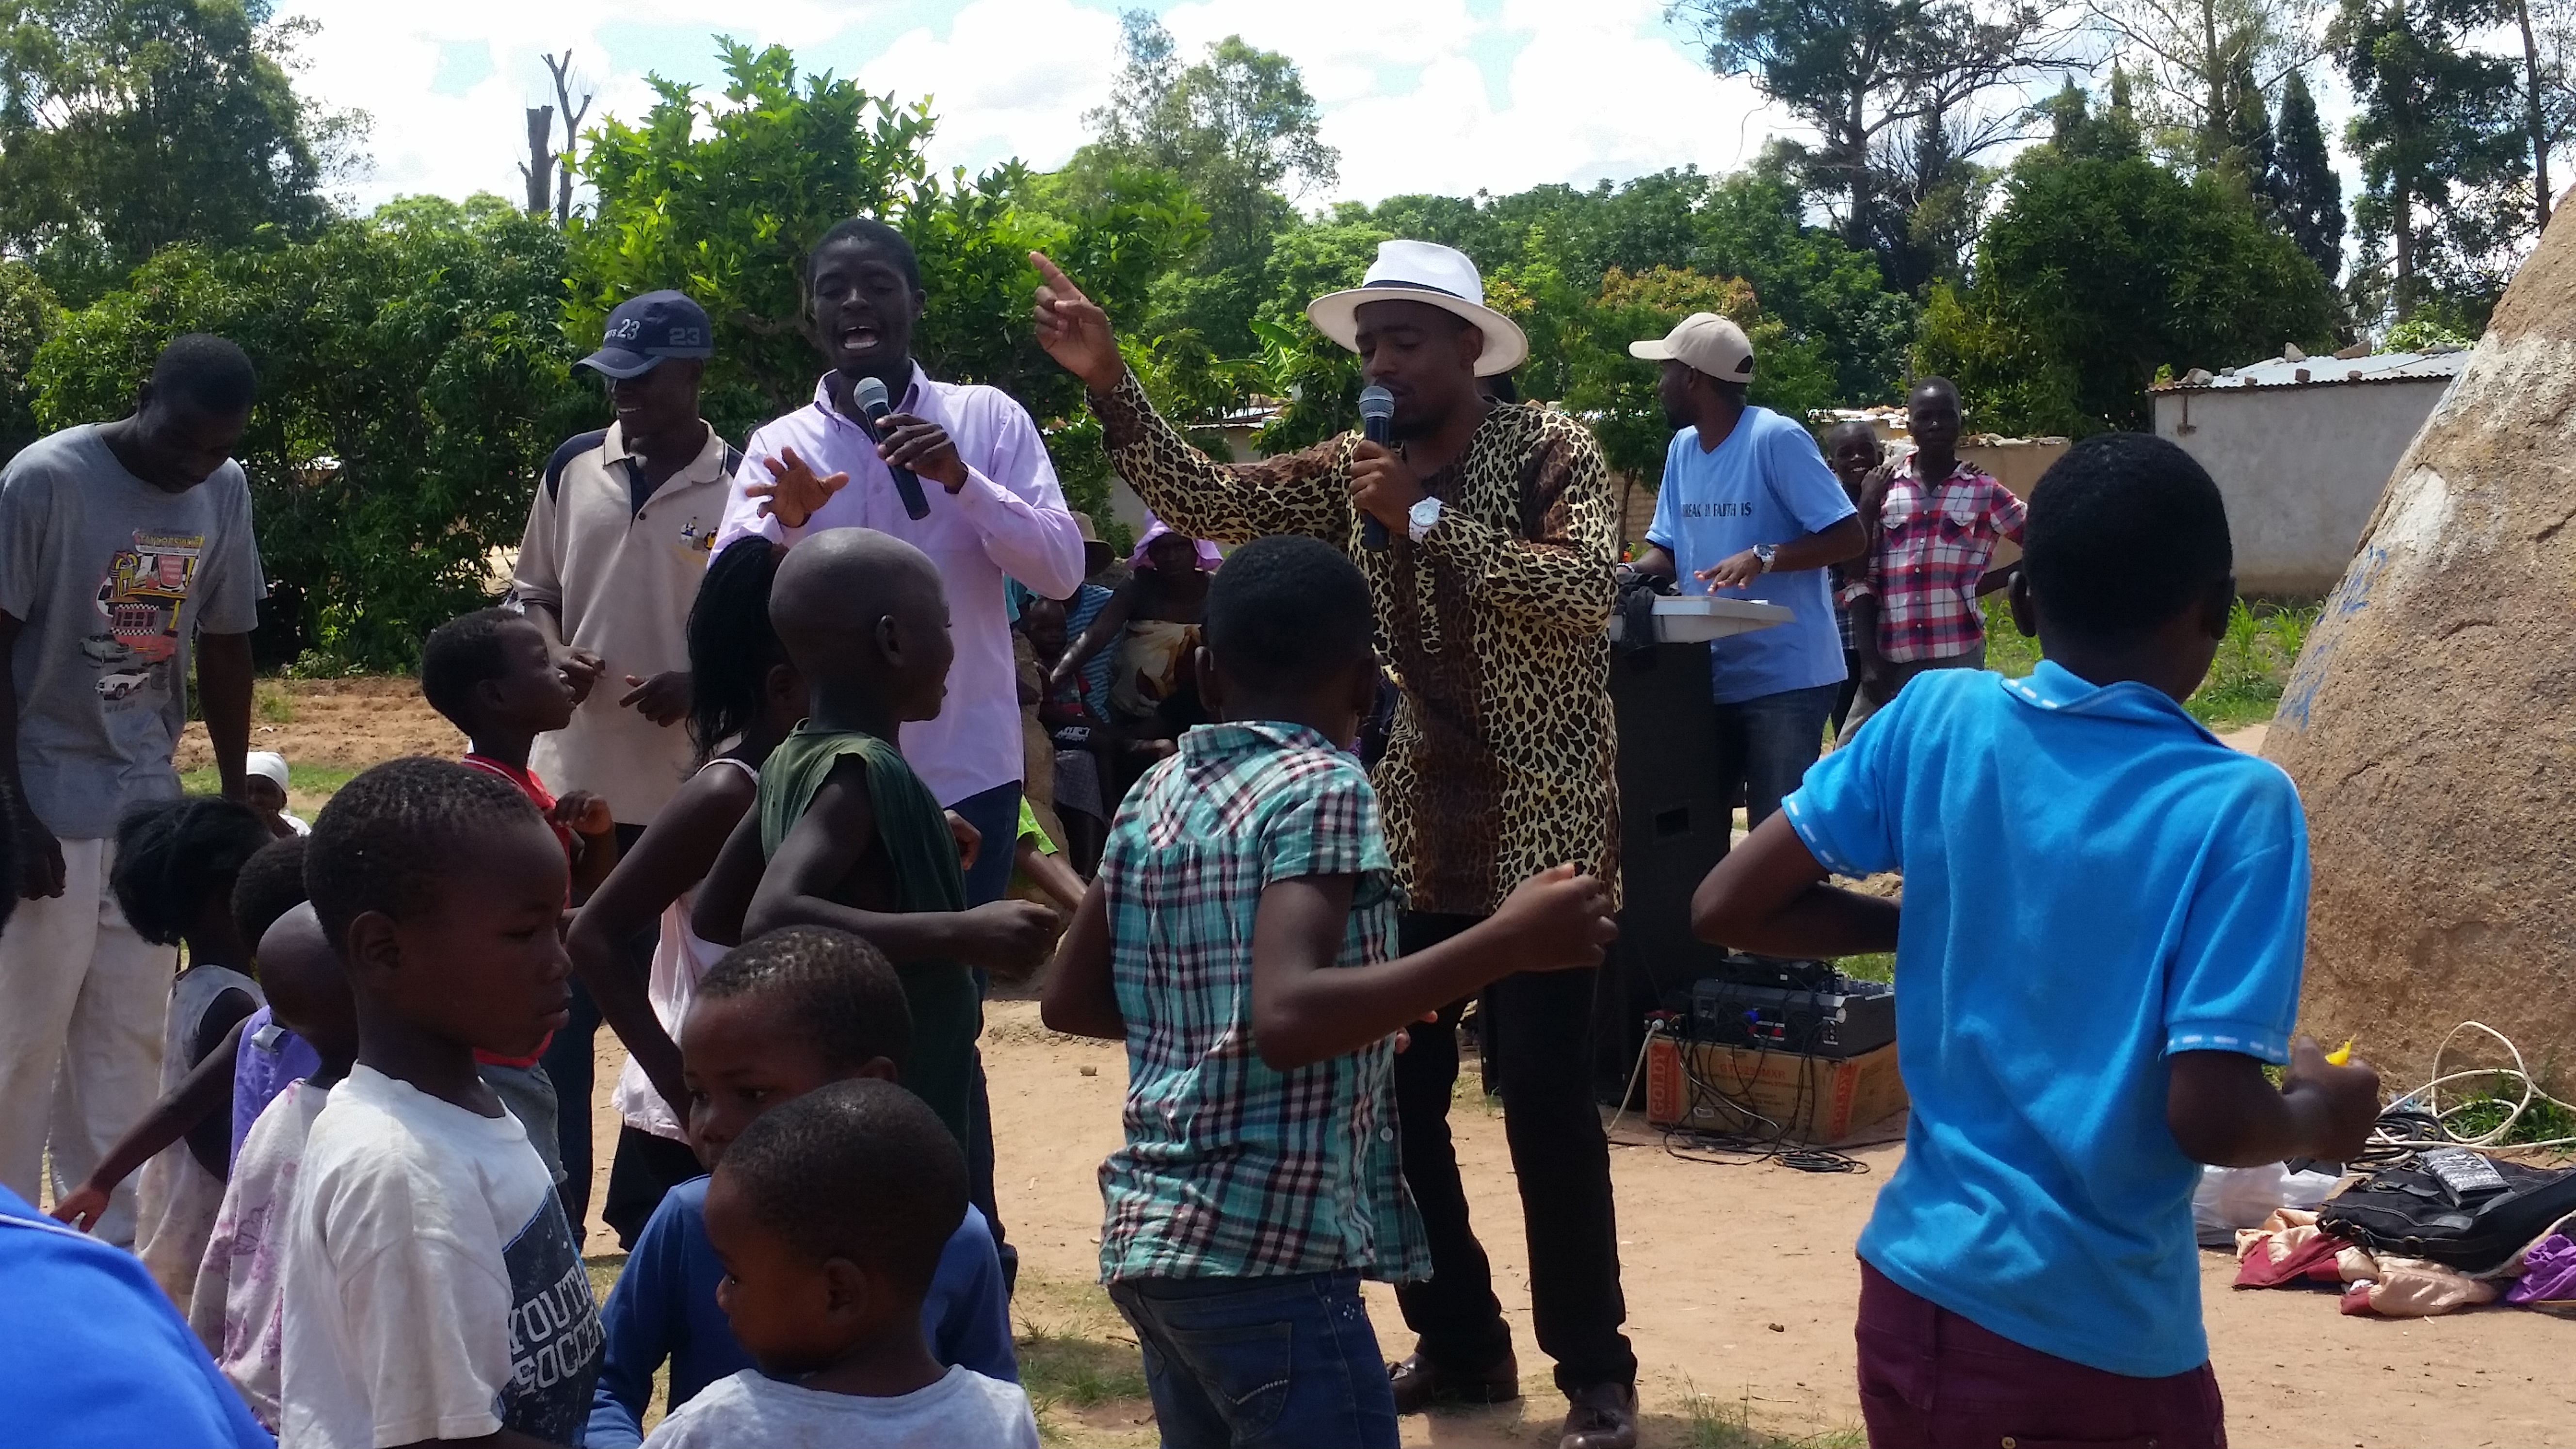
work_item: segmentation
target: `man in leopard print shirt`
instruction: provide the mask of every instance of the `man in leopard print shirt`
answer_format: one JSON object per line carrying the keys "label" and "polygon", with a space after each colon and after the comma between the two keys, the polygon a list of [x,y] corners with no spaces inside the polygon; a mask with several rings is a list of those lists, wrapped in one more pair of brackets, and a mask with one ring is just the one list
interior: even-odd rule
{"label": "man in leopard print shirt", "polygon": [[[1399,948],[1416,953],[1489,915],[1521,879],[1570,860],[1616,888],[1618,824],[1606,627],[1614,599],[1615,508],[1598,445],[1574,419],[1539,406],[1497,403],[1479,390],[1478,377],[1507,371],[1527,353],[1518,327],[1481,304],[1481,280],[1464,254],[1422,242],[1386,242],[1364,288],[1319,299],[1308,313],[1323,332],[1362,355],[1366,377],[1396,397],[1392,449],[1346,434],[1301,451],[1243,465],[1214,462],[1159,416],[1118,353],[1104,313],[1040,256],[1039,341],[1086,384],[1117,471],[1173,529],[1225,543],[1300,532],[1349,550],[1367,576],[1402,697],[1377,779],[1391,854],[1408,897]],[[1592,970],[1510,976],[1485,992],[1479,1020],[1492,1041],[1527,1226],[1535,1333],[1572,1405],[1562,1442],[1569,1449],[1617,1449],[1634,1443],[1635,1359],[1626,1339],[1607,1148],[1589,1082]],[[1472,1230],[1445,1117],[1458,1068],[1455,1026],[1463,1001],[1414,1034],[1396,1069],[1404,1170],[1432,1242],[1433,1280],[1398,1289],[1418,1352],[1392,1369],[1399,1408],[1409,1412],[1439,1400],[1497,1401],[1518,1397],[1518,1372],[1485,1255]],[[1368,547],[1370,519],[1385,527],[1383,546]]]}

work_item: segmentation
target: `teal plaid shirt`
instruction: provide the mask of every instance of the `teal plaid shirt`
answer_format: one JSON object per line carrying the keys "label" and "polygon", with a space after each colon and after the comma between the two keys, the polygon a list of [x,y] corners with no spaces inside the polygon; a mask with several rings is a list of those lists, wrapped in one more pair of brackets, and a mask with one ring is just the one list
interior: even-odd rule
{"label": "teal plaid shirt", "polygon": [[1308,876],[1359,877],[1338,965],[1364,968],[1392,958],[1399,901],[1373,790],[1357,760],[1311,729],[1280,723],[1232,723],[1193,728],[1129,796],[1112,828],[1099,876],[1110,920],[1116,998],[1127,1025],[1130,1082],[1123,1113],[1126,1143],[1100,1169],[1106,1211],[1101,1254],[1103,1279],[1288,1275],[1355,1269],[1389,1282],[1426,1279],[1430,1266],[1425,1234],[1401,1177],[1392,1076],[1392,1037],[1349,1055],[1282,1073],[1264,1065],[1253,1046],[1251,947],[1259,895],[1271,882]]}

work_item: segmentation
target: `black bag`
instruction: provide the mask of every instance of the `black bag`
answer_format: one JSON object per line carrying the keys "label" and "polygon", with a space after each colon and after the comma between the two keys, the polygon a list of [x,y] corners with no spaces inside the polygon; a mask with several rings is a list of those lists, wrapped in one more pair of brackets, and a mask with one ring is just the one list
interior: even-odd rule
{"label": "black bag", "polygon": [[2412,1163],[2383,1168],[2322,1204],[2319,1229],[2371,1250],[2431,1261],[2469,1272],[2489,1271],[2576,1210],[2576,1169],[2545,1169],[2486,1159],[2464,1149],[2438,1149],[2420,1154]]}

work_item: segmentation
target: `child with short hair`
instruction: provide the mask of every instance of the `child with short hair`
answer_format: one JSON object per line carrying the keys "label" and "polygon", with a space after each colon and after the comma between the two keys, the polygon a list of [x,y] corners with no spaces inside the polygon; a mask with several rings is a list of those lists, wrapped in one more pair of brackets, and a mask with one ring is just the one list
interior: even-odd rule
{"label": "child with short hair", "polygon": [[258,960],[274,1018],[311,1045],[318,1063],[308,1077],[288,1082],[253,1124],[238,1154],[196,1276],[188,1316],[191,1327],[263,1426],[274,1433],[279,1426],[279,1381],[283,1326],[283,1218],[311,1129],[333,1085],[346,1076],[358,1048],[355,1006],[346,974],[308,903],[286,912],[260,939]]}
{"label": "child with short hair", "polygon": [[[291,1082],[310,1076],[321,1064],[315,1049],[288,1026],[276,1020],[272,1007],[263,1006],[242,1022],[234,1049],[228,1158],[237,1159],[250,1128],[268,1104]],[[235,915],[248,940],[264,943],[266,931],[289,911],[307,901],[302,875],[306,834],[273,840],[245,865],[235,888]]]}
{"label": "child with short hair", "polygon": [[[1051,1029],[1127,1042],[1126,1144],[1103,1164],[1102,1277],[1139,1340],[1164,1443],[1393,1447],[1398,1428],[1390,1381],[1359,1292],[1360,1279],[1419,1280],[1429,1273],[1428,1243],[1401,1176],[1392,1070],[1397,1033],[1507,974],[1597,965],[1617,931],[1604,885],[1563,865],[1523,883],[1492,917],[1427,951],[1395,958],[1396,889],[1371,784],[1348,749],[1377,693],[1371,596],[1349,558],[1311,537],[1275,535],[1235,552],[1209,587],[1198,686],[1223,723],[1193,728],[1121,805],[1098,877],[1057,954],[1042,1011]],[[1261,1424],[1239,1421],[1257,1400]]]}
{"label": "child with short hair", "polygon": [[[735,1140],[762,1114],[836,1082],[863,1079],[898,1081],[912,1048],[912,1024],[902,985],[881,952],[860,938],[827,928],[796,927],[763,936],[725,955],[701,982],[682,1029],[692,1135],[710,1171],[721,1166]],[[585,1441],[592,1449],[626,1449],[638,1443],[654,1375],[668,1362],[667,1411],[676,1412],[709,1386],[755,1362],[716,1306],[724,1269],[710,1244],[705,1218],[709,1179],[703,1175],[670,1190],[640,1235],[602,1314],[608,1345]],[[971,1206],[947,1238],[917,1317],[934,1359],[1004,1381],[1017,1381],[1003,1273],[989,1225]]]}
{"label": "child with short hair", "polygon": [[287,1212],[281,1389],[283,1449],[336,1449],[482,1438],[504,1430],[539,1442],[576,1443],[588,1410],[602,1334],[571,1226],[529,1136],[477,1073],[476,1052],[525,1058],[568,1017],[571,971],[558,934],[566,887],[565,854],[545,819],[508,780],[448,763],[413,758],[375,767],[349,782],[316,818],[306,868],[316,916],[345,966],[358,1010],[357,1060],[313,1122]]}
{"label": "child with short hair", "polygon": [[[705,1172],[686,1139],[680,1051],[674,1040],[700,980],[725,952],[692,929],[694,898],[730,834],[755,804],[760,766],[806,711],[806,691],[768,621],[768,600],[779,552],[766,539],[750,536],[729,546],[710,564],[687,617],[686,642],[691,685],[688,724],[700,763],[576,917],[566,942],[577,972],[629,1053],[611,1100],[623,1120],[601,1217],[629,1250],[669,1189]],[[647,972],[635,972],[625,945],[657,923],[659,934]]]}
{"label": "child with short hair", "polygon": [[[544,815],[571,865],[567,905],[581,905],[612,871],[618,854],[614,819],[605,799],[585,790],[555,798],[528,766],[535,737],[565,728],[575,708],[575,694],[538,625],[514,610],[494,607],[468,613],[439,626],[424,640],[419,678],[425,700],[469,738],[463,765],[507,780]],[[558,1184],[566,1184],[568,1209],[575,1196],[586,1197],[591,1164],[563,1162],[561,1119],[568,1111],[589,1112],[586,1090],[578,1102],[564,1103],[543,1063],[551,1034],[524,1058],[478,1055],[490,1085],[528,1127],[529,1137]],[[587,1087],[586,1069],[575,1086]]]}
{"label": "child with short hair", "polygon": [[[1693,900],[1697,934],[1743,950],[1803,958],[1895,950],[1900,1064],[1912,1100],[1906,1152],[1860,1239],[1859,1394],[1873,1446],[2067,1441],[2223,1445],[2223,1410],[2208,1359],[2190,1203],[2203,1164],[2251,1165],[2303,1156],[2342,1161],[2358,1152],[2378,1109],[2375,1073],[2361,1063],[2339,1068],[2292,1028],[2301,975],[2310,876],[2297,790],[2277,766],[2222,744],[2181,708],[2208,670],[2234,599],[2231,540],[2218,486],[2169,440],[2115,432],[2079,441],[2037,484],[2011,611],[2046,656],[2025,680],[1960,669],[1919,676],[1712,872]],[[1824,883],[1893,870],[1905,875],[1902,905]],[[2288,1064],[2277,1090],[2263,1070]]]}
{"label": "child with short hair", "polygon": [[887,1081],[859,1079],[825,1085],[759,1117],[727,1149],[706,1192],[705,1228],[725,1272],[717,1292],[734,1336],[758,1363],[712,1385],[673,1413],[645,1443],[652,1449],[727,1449],[754,1443],[779,1449],[1038,1449],[1038,1434],[1028,1397],[1019,1387],[960,1366],[943,1366],[924,1339],[922,1307],[944,1247],[969,1209],[963,1150],[925,1102]]}
{"label": "child with short hair", "polygon": [[[109,883],[129,923],[145,941],[185,951],[166,1009],[162,1053],[162,1101],[112,1146],[86,1180],[59,1200],[53,1216],[85,1227],[94,1224],[124,1180],[140,1166],[136,1252],[184,1316],[200,1256],[221,1199],[228,1165],[229,1046],[240,1023],[263,1002],[249,947],[232,908],[237,878],[270,838],[249,807],[217,797],[190,796],[136,806],[120,822]],[[183,1089],[211,1061],[206,1079],[193,1094]]]}
{"label": "child with short hair", "polygon": [[[982,1001],[970,966],[1017,978],[1040,964],[1056,929],[1056,915],[1035,903],[1005,899],[970,909],[948,817],[897,749],[898,726],[938,716],[953,654],[942,575],[921,550],[881,532],[851,528],[812,533],[786,553],[772,586],[770,618],[809,695],[809,715],[771,754],[761,773],[758,810],[738,827],[706,888],[706,896],[747,901],[740,938],[800,923],[833,927],[868,939],[896,964],[912,1012],[916,1050],[906,1081],[966,1143]],[[725,936],[702,904],[697,921],[710,940]]]}

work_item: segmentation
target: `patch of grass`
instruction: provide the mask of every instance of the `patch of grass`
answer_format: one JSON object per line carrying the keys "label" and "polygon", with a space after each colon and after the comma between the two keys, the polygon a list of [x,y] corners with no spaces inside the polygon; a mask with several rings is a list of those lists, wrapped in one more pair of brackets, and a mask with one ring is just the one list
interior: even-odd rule
{"label": "patch of grass", "polygon": [[1685,1393],[1684,1405],[1689,1421],[1687,1444],[1693,1449],[1864,1449],[1867,1440],[1863,1431],[1853,1428],[1830,1430],[1804,1436],[1789,1436],[1766,1431],[1752,1425],[1749,1401],[1723,1402],[1692,1389]]}
{"label": "patch of grass", "polygon": [[1866,954],[1841,958],[1835,963],[1838,970],[1847,977],[1874,982],[1892,982],[1895,959],[1894,952]]}
{"label": "patch of grass", "polygon": [[1985,668],[2009,678],[2021,678],[2031,673],[2040,659],[2039,641],[2022,635],[2012,620],[2005,593],[1999,590],[1981,600],[1987,644]]}
{"label": "patch of grass", "polygon": [[[327,797],[348,783],[359,771],[355,767],[333,764],[308,765],[289,763],[290,793]],[[219,771],[210,764],[182,773],[180,777],[183,790],[192,793],[213,794],[220,790]]]}
{"label": "patch of grass", "polygon": [[[2220,729],[2265,722],[2272,718],[2308,631],[2320,612],[2314,607],[2286,607],[2270,604],[2250,605],[2240,598],[2232,608],[2227,636],[2221,641],[2206,680],[2184,705],[2203,724]],[[1982,601],[1987,637],[1987,668],[2012,679],[2030,674],[2041,657],[2037,640],[2023,637],[2013,623],[2002,592]]]}
{"label": "patch of grass", "polygon": [[1067,1324],[1041,1328],[1030,1324],[1014,1344],[1024,1388],[1040,1408],[1058,1404],[1087,1409],[1109,1401],[1146,1398],[1148,1391],[1139,1350],[1131,1343],[1102,1340]]}
{"label": "patch of grass", "polygon": [[[2535,1099],[2502,1138],[2503,1146],[2559,1140],[2576,1137],[2576,1114],[2552,1102]],[[2461,1137],[2475,1139],[2495,1130],[2512,1111],[2519,1094],[2478,1094],[2470,1097],[2447,1115],[2447,1126]]]}
{"label": "patch of grass", "polygon": [[253,713],[256,720],[265,723],[282,725],[293,723],[296,713],[294,700],[281,681],[274,679],[261,679],[254,683]]}

